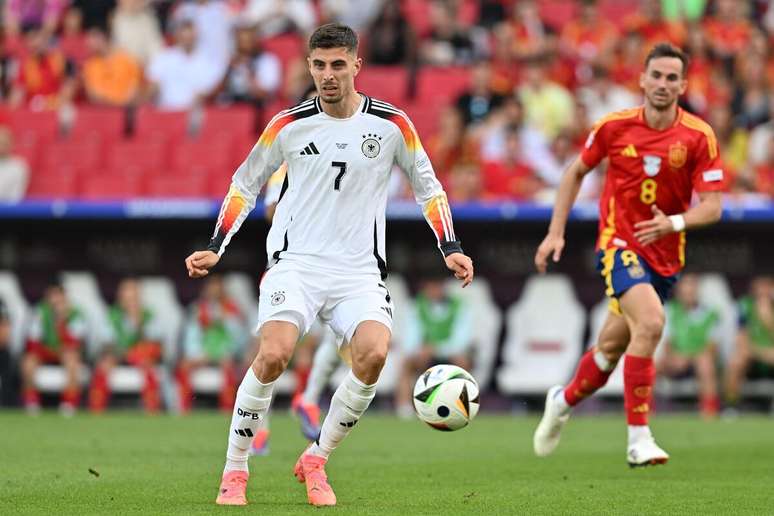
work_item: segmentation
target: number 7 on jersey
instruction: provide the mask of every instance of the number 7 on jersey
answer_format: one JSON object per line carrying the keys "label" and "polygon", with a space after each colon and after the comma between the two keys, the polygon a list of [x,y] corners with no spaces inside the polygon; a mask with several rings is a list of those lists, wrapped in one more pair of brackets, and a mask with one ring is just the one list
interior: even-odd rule
{"label": "number 7 on jersey", "polygon": [[339,174],[336,177],[334,183],[334,190],[339,192],[340,188],[342,177],[346,174],[346,168],[347,164],[344,162],[333,161],[331,164],[332,167],[339,168],[340,170]]}

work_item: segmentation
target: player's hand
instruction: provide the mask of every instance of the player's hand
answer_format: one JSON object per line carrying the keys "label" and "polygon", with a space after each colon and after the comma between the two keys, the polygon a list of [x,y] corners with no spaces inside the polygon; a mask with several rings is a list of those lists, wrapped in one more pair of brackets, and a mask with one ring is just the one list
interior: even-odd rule
{"label": "player's hand", "polygon": [[474,273],[473,261],[467,256],[459,252],[455,252],[445,257],[445,262],[447,267],[454,272],[455,277],[463,282],[462,287],[464,288],[473,281]]}
{"label": "player's hand", "polygon": [[674,229],[671,221],[654,203],[651,207],[654,217],[649,220],[639,222],[634,225],[635,229],[634,237],[643,245],[648,245],[661,238],[674,232]]}
{"label": "player's hand", "polygon": [[537,271],[542,274],[546,273],[548,257],[551,256],[554,262],[559,262],[565,243],[564,237],[553,235],[549,233],[540,244],[536,252],[534,261]]}
{"label": "player's hand", "polygon": [[207,250],[205,251],[196,251],[186,258],[185,263],[190,278],[200,278],[206,276],[211,268],[217,264],[220,256],[212,251]]}

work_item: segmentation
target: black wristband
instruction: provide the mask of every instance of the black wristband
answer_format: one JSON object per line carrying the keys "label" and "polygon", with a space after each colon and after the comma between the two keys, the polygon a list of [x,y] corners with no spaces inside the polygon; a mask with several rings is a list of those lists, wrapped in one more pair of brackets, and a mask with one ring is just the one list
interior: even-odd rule
{"label": "black wristband", "polygon": [[461,241],[449,241],[441,243],[440,248],[445,258],[446,257],[454,253],[460,253],[465,254],[461,246]]}
{"label": "black wristband", "polygon": [[217,254],[219,254],[218,253],[220,249],[220,243],[215,241],[217,240],[213,238],[214,239],[211,239],[207,247],[207,250],[211,251]]}

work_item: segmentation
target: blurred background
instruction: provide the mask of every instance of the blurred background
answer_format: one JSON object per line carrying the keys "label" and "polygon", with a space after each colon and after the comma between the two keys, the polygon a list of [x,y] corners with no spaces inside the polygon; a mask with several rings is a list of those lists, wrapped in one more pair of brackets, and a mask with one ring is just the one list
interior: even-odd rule
{"label": "blurred background", "polygon": [[[772,109],[774,8],[769,1],[697,0],[7,0],[1,2],[0,95],[0,388],[3,406],[104,410],[109,407],[142,406],[151,411],[231,406],[237,381],[252,357],[258,279],[265,266],[264,242],[268,227],[261,202],[231,243],[215,277],[195,282],[185,276],[183,257],[206,244],[231,177],[271,115],[298,102],[312,87],[305,60],[306,37],[321,22],[342,21],[359,31],[364,68],[356,80],[357,90],[397,105],[411,116],[453,205],[456,230],[477,266],[477,281],[465,291],[443,278],[438,251],[400,171],[393,174],[388,212],[388,284],[396,306],[393,351],[380,381],[379,405],[405,414],[413,378],[432,362],[452,362],[469,367],[485,391],[483,409],[526,410],[538,405],[547,387],[568,380],[583,349],[593,341],[607,309],[594,258],[598,198],[605,166],[587,176],[568,229],[565,257],[546,277],[533,275],[533,254],[546,229],[561,172],[577,153],[594,121],[607,113],[641,103],[638,81],[646,52],[656,42],[669,41],[686,49],[691,59],[682,107],[706,119],[718,135],[727,178],[723,223],[689,235],[686,277],[669,309],[669,323],[659,357],[658,409],[694,408],[706,417],[751,410],[774,412],[774,127]],[[330,337],[317,328],[300,346],[292,372],[283,376],[279,396],[283,404],[302,388],[315,344]],[[603,410],[620,402],[623,381],[617,372],[599,398],[583,410]]]}

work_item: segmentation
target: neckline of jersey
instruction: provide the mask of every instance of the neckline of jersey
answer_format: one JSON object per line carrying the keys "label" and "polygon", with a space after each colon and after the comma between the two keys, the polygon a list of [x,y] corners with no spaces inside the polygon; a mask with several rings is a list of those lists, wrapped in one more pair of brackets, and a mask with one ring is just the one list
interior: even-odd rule
{"label": "neckline of jersey", "polygon": [[668,127],[661,129],[657,129],[650,126],[645,118],[645,107],[643,104],[639,109],[638,115],[638,119],[649,129],[654,131],[661,132],[667,131],[679,125],[683,117],[684,111],[680,106],[677,106],[677,113],[674,122]]}
{"label": "neckline of jersey", "polygon": [[334,117],[325,112],[322,108],[322,101],[320,101],[320,113],[326,118],[330,120],[339,121],[346,121],[351,120],[360,114],[366,101],[366,97],[363,93],[357,92],[361,96],[361,100],[355,111],[351,116],[346,118],[342,118]]}

